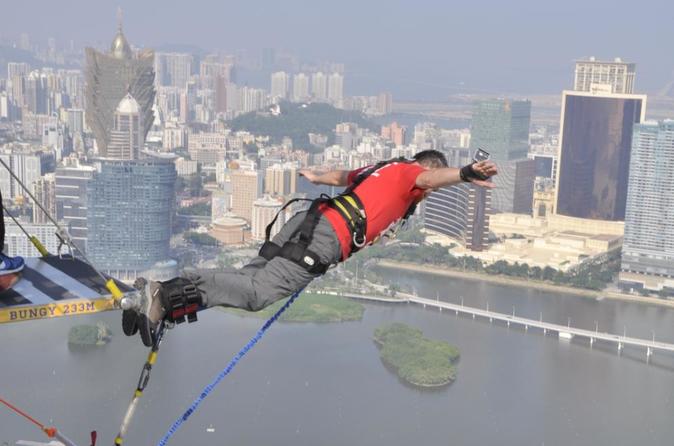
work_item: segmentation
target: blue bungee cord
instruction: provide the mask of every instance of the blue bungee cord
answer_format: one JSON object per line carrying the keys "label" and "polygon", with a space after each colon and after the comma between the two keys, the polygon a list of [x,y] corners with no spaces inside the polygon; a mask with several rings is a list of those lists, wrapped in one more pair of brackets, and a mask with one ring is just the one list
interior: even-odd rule
{"label": "blue bungee cord", "polygon": [[226,376],[230,373],[237,364],[248,352],[263,336],[270,327],[281,315],[297,298],[303,290],[299,290],[291,296],[285,304],[269,319],[265,323],[258,331],[254,337],[233,357],[227,365],[213,381],[205,387],[199,396],[185,412],[182,416],[177,419],[169,429],[162,439],[157,444],[157,446],[166,446],[171,437],[175,434],[180,426],[195,412],[198,407],[220,382]]}

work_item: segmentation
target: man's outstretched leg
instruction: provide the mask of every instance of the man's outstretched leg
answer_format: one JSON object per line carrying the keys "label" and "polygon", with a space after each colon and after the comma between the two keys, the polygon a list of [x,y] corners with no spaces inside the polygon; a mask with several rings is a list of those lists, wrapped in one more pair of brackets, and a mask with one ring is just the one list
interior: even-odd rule
{"label": "man's outstretched leg", "polygon": [[[257,311],[303,288],[320,275],[308,272],[304,267],[282,257],[276,257],[268,261],[258,256],[242,269],[222,271],[204,270],[188,273],[183,277],[160,283],[156,282],[146,283],[143,291],[147,299],[145,314],[145,321],[139,320],[140,331],[150,330],[162,319],[182,321],[197,311],[193,302],[199,302],[198,307],[205,308],[220,306],[240,308],[250,311]],[[341,252],[339,242],[330,223],[322,216],[316,225],[309,249],[319,255],[321,263],[334,264],[340,260]],[[274,243],[281,245],[288,241],[297,228],[304,220],[306,213],[295,214],[274,238]],[[140,333],[145,343],[152,337],[147,334]],[[132,334],[125,329],[126,334]]]}

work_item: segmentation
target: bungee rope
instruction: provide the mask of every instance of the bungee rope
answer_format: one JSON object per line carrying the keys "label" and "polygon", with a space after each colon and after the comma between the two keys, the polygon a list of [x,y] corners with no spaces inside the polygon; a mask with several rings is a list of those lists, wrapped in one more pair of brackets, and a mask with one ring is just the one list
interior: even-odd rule
{"label": "bungee rope", "polygon": [[166,321],[161,321],[157,329],[154,341],[140,375],[137,386],[134,392],[133,396],[121,423],[118,434],[114,440],[114,446],[121,446],[133,418],[140,399],[149,381],[153,366],[156,362],[161,342],[165,333],[166,325]]}
{"label": "bungee rope", "polygon": [[161,440],[157,444],[157,446],[166,446],[171,438],[177,431],[182,424],[196,411],[199,406],[205,399],[215,388],[234,368],[237,364],[264,335],[269,328],[296,299],[303,290],[301,289],[293,294],[283,306],[269,319],[265,323],[240,351],[234,356],[223,370],[216,377],[211,383],[204,387],[201,393],[188,409],[175,421]]}
{"label": "bungee rope", "polygon": [[[27,413],[0,397],[0,403],[4,405],[17,414],[23,417],[33,424],[37,426],[47,437],[57,439],[62,443],[67,446],[76,446],[73,442],[60,432],[54,427],[48,427],[38,421]],[[93,432],[92,437],[93,439]]]}

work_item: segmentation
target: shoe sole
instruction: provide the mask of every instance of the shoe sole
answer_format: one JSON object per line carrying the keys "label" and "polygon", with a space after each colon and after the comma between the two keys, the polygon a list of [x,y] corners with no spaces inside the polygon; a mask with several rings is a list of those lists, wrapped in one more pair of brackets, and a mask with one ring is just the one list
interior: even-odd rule
{"label": "shoe sole", "polygon": [[19,272],[23,270],[25,265],[22,264],[21,266],[14,269],[8,270],[9,269],[1,270],[0,271],[0,276],[12,274]]}

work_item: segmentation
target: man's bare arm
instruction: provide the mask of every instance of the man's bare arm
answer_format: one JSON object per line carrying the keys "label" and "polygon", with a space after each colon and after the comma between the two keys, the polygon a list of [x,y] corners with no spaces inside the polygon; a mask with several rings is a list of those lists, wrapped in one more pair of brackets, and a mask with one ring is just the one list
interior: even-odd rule
{"label": "man's bare arm", "polygon": [[300,169],[297,174],[306,178],[312,183],[317,185],[348,186],[348,175],[350,171],[344,170],[336,170],[325,172],[316,172],[309,169]]}
{"label": "man's bare arm", "polygon": [[[426,170],[416,177],[416,186],[422,189],[436,189],[442,187],[455,185],[463,182],[460,175],[460,169],[451,167]],[[473,164],[473,169],[486,177],[491,177],[497,174],[497,170],[495,164],[490,161],[483,161],[478,163]],[[494,184],[489,181],[477,180],[470,181],[474,184],[484,187],[494,188]]]}

